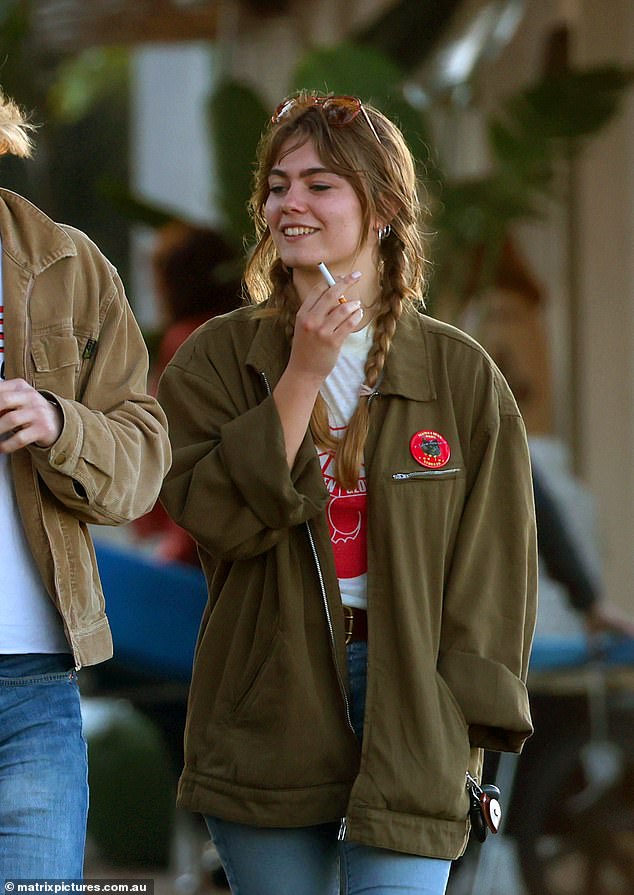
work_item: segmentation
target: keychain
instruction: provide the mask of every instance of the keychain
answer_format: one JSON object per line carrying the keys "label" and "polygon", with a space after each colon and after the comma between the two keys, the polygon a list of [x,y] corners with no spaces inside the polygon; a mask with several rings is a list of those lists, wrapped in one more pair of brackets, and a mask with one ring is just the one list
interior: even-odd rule
{"label": "keychain", "polygon": [[494,785],[488,784],[480,786],[475,778],[467,771],[466,776],[466,787],[469,793],[470,805],[469,812],[472,828],[479,842],[484,842],[489,830],[493,833],[497,833],[501,822],[502,814],[500,802],[500,789]]}

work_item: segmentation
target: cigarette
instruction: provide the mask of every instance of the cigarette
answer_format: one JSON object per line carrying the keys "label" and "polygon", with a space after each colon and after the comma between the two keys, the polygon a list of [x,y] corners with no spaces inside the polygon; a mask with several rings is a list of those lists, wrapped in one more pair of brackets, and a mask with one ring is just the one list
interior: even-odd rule
{"label": "cigarette", "polygon": [[319,262],[318,267],[329,287],[336,285],[336,281],[330,272],[328,268],[324,262]]}
{"label": "cigarette", "polygon": [[[319,269],[327,283],[330,286],[336,285],[336,281],[330,272],[328,268],[324,262],[320,262],[318,265]],[[347,299],[343,295],[338,298],[338,304],[343,304],[347,302]]]}

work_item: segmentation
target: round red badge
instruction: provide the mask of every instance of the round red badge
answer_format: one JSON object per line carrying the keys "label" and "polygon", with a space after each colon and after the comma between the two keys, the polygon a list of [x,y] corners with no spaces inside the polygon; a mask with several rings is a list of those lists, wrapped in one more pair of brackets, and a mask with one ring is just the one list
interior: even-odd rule
{"label": "round red badge", "polygon": [[423,430],[414,434],[410,441],[410,451],[414,459],[420,464],[425,467],[434,469],[441,468],[446,465],[449,460],[451,453],[450,447],[446,439],[436,431],[430,430]]}

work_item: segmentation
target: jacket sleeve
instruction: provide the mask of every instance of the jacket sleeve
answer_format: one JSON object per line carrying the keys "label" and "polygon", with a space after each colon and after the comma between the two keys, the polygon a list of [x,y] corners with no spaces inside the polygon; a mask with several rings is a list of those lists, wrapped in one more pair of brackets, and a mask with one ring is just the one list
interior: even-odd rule
{"label": "jacket sleeve", "polygon": [[165,416],[157,401],[146,392],[148,356],[143,338],[126,298],[118,275],[114,272],[111,279],[112,291],[103,301],[103,318],[94,355],[87,363],[91,364],[79,401],[47,390],[43,393],[58,404],[63,413],[63,429],[57,441],[48,449],[29,446],[32,460],[40,476],[54,496],[82,522],[97,524],[125,524],[147,512],[155,503],[171,456]]}
{"label": "jacket sleeve", "polygon": [[159,385],[159,399],[168,416],[173,452],[173,466],[164,483],[161,499],[168,512],[177,523],[188,531],[203,548],[216,557],[230,560],[247,558],[263,552],[279,542],[289,528],[301,524],[323,510],[327,501],[316,453],[308,435],[291,472],[288,467],[281,424],[274,400],[270,395],[250,408],[243,398],[234,397],[210,359],[197,357],[192,368],[187,364],[187,345],[164,372]]}
{"label": "jacket sleeve", "polygon": [[475,436],[467,463],[467,495],[457,535],[444,598],[439,671],[450,687],[465,717],[473,745],[494,750],[518,752],[532,731],[526,682],[536,611],[537,575],[536,530],[530,463],[523,422],[505,383],[498,382],[492,403],[499,406],[483,415],[488,423]]}

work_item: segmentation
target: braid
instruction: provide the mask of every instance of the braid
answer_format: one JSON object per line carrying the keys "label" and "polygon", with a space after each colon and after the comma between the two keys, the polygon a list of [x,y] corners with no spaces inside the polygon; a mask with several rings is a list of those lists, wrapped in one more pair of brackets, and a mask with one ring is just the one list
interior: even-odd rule
{"label": "braid", "polygon": [[407,287],[404,268],[404,259],[399,242],[395,240],[384,247],[383,290],[380,308],[376,318],[374,339],[366,364],[366,383],[373,388],[377,385],[385,363],[404,306],[403,298],[407,293]]}
{"label": "braid", "polygon": [[[388,254],[393,257],[386,258],[384,269],[384,283],[380,309],[375,321],[374,338],[367,358],[365,370],[365,383],[373,390],[379,382],[397,325],[403,310],[403,280],[402,255],[400,251],[394,251]],[[356,488],[362,463],[369,426],[369,395],[362,395],[359,400],[356,410],[350,420],[344,436],[337,445],[336,476],[338,483],[347,490]]]}
{"label": "braid", "polygon": [[287,271],[278,260],[271,271],[271,278],[273,286],[273,291],[269,303],[269,307],[274,309],[283,328],[289,344],[292,342],[294,331],[295,319],[299,305],[298,296]]}
{"label": "braid", "polygon": [[336,454],[342,447],[343,441],[334,437],[330,429],[327,404],[321,394],[318,394],[315,403],[310,420],[310,428],[313,439],[317,445]]}

